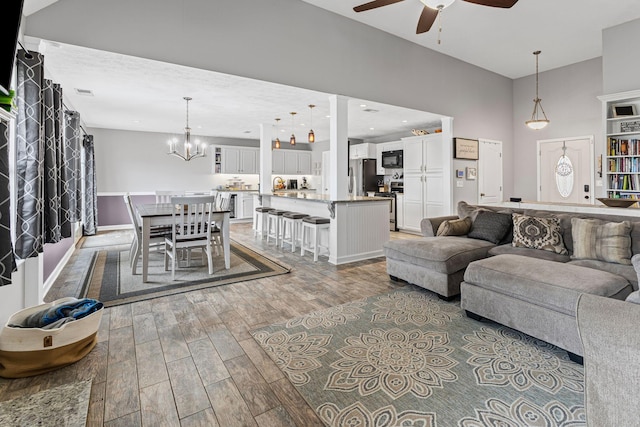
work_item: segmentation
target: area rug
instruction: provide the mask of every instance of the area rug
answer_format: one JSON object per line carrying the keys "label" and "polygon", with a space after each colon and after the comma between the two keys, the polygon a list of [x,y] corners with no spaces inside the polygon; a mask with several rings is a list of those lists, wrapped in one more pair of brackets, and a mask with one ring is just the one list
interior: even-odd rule
{"label": "area rug", "polygon": [[457,303],[445,303],[432,294],[414,287],[406,287],[399,290],[320,311],[251,332],[255,340],[260,344],[324,422],[330,426],[363,426],[478,427],[585,426],[583,367],[570,361],[564,350],[493,322],[480,322],[467,318]]}
{"label": "area rug", "polygon": [[63,385],[27,396],[7,401],[0,402],[0,426],[54,426],[85,427],[89,404],[91,387],[91,380],[87,380]]}
{"label": "area rug", "polygon": [[231,241],[230,269],[224,269],[224,258],[221,254],[213,257],[214,265],[214,273],[209,276],[206,257],[203,262],[200,250],[193,250],[191,262],[188,267],[185,260],[181,262],[181,267],[176,267],[175,281],[171,279],[171,272],[164,269],[164,253],[159,250],[150,250],[149,259],[148,282],[142,283],[142,262],[139,261],[136,275],[132,275],[129,265],[129,247],[96,251],[91,258],[91,264],[84,279],[79,297],[95,298],[104,303],[106,307],[201,289],[242,281],[246,281],[288,273],[290,268],[269,259],[235,241]]}

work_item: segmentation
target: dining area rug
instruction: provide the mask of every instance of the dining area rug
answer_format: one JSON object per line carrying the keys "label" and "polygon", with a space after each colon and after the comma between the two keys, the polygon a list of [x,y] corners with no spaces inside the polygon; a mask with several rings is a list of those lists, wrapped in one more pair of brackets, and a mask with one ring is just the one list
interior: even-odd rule
{"label": "dining area rug", "polygon": [[203,260],[201,250],[193,250],[190,263],[185,259],[180,261],[180,267],[176,266],[174,281],[171,277],[171,271],[164,270],[164,251],[152,249],[149,254],[148,282],[142,283],[142,262],[138,261],[137,274],[133,275],[129,263],[129,246],[115,246],[96,251],[92,254],[89,267],[83,281],[79,298],[92,298],[100,300],[107,307],[123,304],[243,281],[253,280],[288,273],[290,268],[267,258],[231,239],[230,267],[227,271],[224,267],[224,258],[222,254],[213,256],[214,273],[209,276],[206,255]]}
{"label": "dining area rug", "polygon": [[458,302],[445,302],[419,288],[409,286],[389,293],[314,312],[298,318],[253,331],[252,335],[327,426],[366,426],[475,427],[586,426],[583,399],[585,385],[583,367],[570,361],[565,351],[545,342],[492,322],[480,322],[466,317]]}

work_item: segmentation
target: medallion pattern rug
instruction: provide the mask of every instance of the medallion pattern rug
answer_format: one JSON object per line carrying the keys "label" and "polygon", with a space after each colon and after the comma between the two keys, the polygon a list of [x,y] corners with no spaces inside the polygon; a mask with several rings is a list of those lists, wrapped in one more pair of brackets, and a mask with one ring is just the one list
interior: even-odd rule
{"label": "medallion pattern rug", "polygon": [[129,246],[115,246],[105,250],[98,250],[92,254],[91,263],[84,278],[79,297],[99,299],[107,307],[122,304],[238,282],[258,279],[288,273],[290,268],[267,258],[248,248],[231,240],[230,269],[225,269],[222,254],[213,257],[214,265],[214,273],[209,276],[206,258],[203,262],[200,250],[193,250],[191,262],[187,267],[186,260],[181,261],[181,267],[176,267],[175,280],[171,280],[171,272],[164,269],[164,253],[160,250],[150,250],[149,263],[148,282],[142,283],[142,261],[138,262],[137,274],[132,276],[129,264]]}
{"label": "medallion pattern rug", "polygon": [[553,426],[571,427],[585,426],[583,367],[570,361],[565,351],[545,342],[492,322],[480,322],[467,318],[457,302],[443,302],[431,293],[409,286],[393,292],[314,312],[302,317],[254,331],[253,337],[265,350],[325,423],[330,426],[510,427]]}

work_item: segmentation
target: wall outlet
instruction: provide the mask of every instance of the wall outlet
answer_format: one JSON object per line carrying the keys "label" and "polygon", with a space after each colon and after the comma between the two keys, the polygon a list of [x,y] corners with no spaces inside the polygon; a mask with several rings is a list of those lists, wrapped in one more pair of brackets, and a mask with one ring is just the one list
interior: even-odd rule
{"label": "wall outlet", "polygon": [[456,184],[458,188],[464,187],[464,181],[462,180],[458,180],[457,179]]}

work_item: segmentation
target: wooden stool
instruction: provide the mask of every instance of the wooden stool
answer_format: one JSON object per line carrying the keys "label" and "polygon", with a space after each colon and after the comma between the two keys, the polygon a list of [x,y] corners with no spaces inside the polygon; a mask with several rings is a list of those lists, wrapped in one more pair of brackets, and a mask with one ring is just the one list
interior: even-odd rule
{"label": "wooden stool", "polygon": [[291,252],[295,252],[296,245],[298,241],[301,241],[302,229],[302,220],[310,215],[294,212],[288,212],[283,214],[281,248],[284,248],[284,243],[289,243],[291,246]]}
{"label": "wooden stool", "polygon": [[268,245],[269,239],[272,238],[276,240],[276,247],[280,244],[282,224],[282,218],[283,214],[289,211],[273,209],[275,210],[268,212],[267,227],[267,232],[266,241]]}
{"label": "wooden stool", "polygon": [[266,237],[267,231],[267,214],[271,211],[276,209],[269,207],[259,207],[255,208],[253,224],[254,236],[255,238],[259,232],[262,240]]}
{"label": "wooden stool", "polygon": [[[329,251],[329,247],[320,244],[320,239],[319,232],[324,229],[329,230],[330,226],[330,219],[321,217],[310,217],[302,218],[302,227],[301,252],[301,256],[304,256],[305,251],[313,252],[314,256],[314,262],[317,262],[320,249],[325,249],[328,257]],[[313,245],[311,242],[311,233],[313,230]]]}

